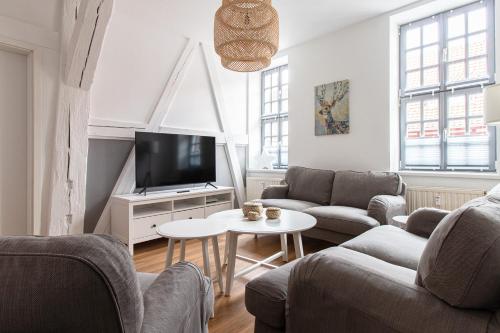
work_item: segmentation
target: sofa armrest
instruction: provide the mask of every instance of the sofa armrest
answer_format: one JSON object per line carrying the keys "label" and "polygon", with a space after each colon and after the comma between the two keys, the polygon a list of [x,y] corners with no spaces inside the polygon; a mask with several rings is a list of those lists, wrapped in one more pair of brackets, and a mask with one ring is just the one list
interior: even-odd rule
{"label": "sofa armrest", "polygon": [[209,278],[205,277],[201,271],[196,265],[186,262],[180,262],[166,269],[158,277],[145,292],[143,297],[144,303],[144,317],[142,327],[142,332],[191,332],[200,333],[208,331],[208,321],[213,312],[214,298],[212,284]]}
{"label": "sofa armrest", "polygon": [[443,218],[450,213],[450,211],[433,208],[420,208],[411,213],[407,220],[406,230],[414,234],[422,237],[429,238],[432,233],[436,227]]}
{"label": "sofa armrest", "polygon": [[373,218],[380,222],[381,225],[389,224],[389,223],[394,216],[402,215],[406,215],[406,200],[403,196],[399,195],[395,196],[391,195],[379,195],[372,198],[369,203],[368,208],[368,216]]}
{"label": "sofa armrest", "polygon": [[338,333],[347,332],[353,333],[370,332],[486,332],[492,313],[488,311],[473,311],[455,308],[448,305],[423,288],[414,284],[415,271],[388,263],[365,254],[343,248],[337,247],[320,252],[304,258],[293,268],[289,279],[287,332],[334,332]]}
{"label": "sofa armrest", "polygon": [[286,199],[287,197],[288,192],[289,188],[288,185],[273,185],[266,187],[262,193],[261,198],[262,199]]}

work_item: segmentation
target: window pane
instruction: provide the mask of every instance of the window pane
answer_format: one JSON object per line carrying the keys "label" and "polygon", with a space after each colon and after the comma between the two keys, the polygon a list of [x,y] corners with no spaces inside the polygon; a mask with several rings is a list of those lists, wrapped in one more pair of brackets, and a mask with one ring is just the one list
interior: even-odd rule
{"label": "window pane", "polygon": [[406,69],[408,70],[412,70],[420,68],[421,62],[421,52],[420,48],[415,50],[409,51],[406,54]]}
{"label": "window pane", "polygon": [[421,80],[420,75],[421,77],[421,71],[414,71],[412,72],[408,72],[406,78],[406,88],[407,90],[411,89],[415,89],[420,87],[421,85]]}
{"label": "window pane", "polygon": [[488,135],[487,128],[487,127],[484,122],[484,118],[471,118],[473,119],[469,119],[469,135],[472,136],[483,136]]}
{"label": "window pane", "polygon": [[429,66],[438,65],[439,59],[439,50],[438,45],[432,45],[434,46],[429,46],[424,48],[423,51],[423,66],[427,67]]}
{"label": "window pane", "polygon": [[269,123],[265,123],[264,126],[264,136],[266,136],[267,137],[272,135],[271,130],[271,124]]}
{"label": "window pane", "polygon": [[271,75],[272,74],[269,73],[265,74],[264,79],[264,88],[269,88],[271,85]]}
{"label": "window pane", "polygon": [[270,89],[266,89],[264,95],[265,96],[264,99],[265,102],[270,102],[271,100],[271,91]]}
{"label": "window pane", "polygon": [[288,149],[286,148],[281,150],[281,163],[283,166],[287,166],[288,164]]}
{"label": "window pane", "polygon": [[436,99],[426,100],[423,103],[423,107],[424,121],[431,120],[435,120],[439,119],[439,99],[435,98]]}
{"label": "window pane", "polygon": [[420,105],[420,101],[415,101],[417,102],[410,102],[406,104],[406,120],[407,122],[411,122],[420,121],[421,114]]}
{"label": "window pane", "polygon": [[488,136],[474,136],[470,137],[467,136],[463,137],[452,137],[448,139],[448,152],[447,156],[448,162],[449,169],[472,166],[481,166],[485,167],[489,166],[489,153]]}
{"label": "window pane", "polygon": [[423,85],[426,86],[432,86],[439,85],[439,72],[438,67],[431,67],[433,68],[426,69],[424,70]]}
{"label": "window pane", "polygon": [[409,49],[417,47],[421,45],[421,31],[420,27],[416,27],[418,28],[411,29],[406,32],[406,49]]}
{"label": "window pane", "polygon": [[449,120],[448,123],[448,135],[449,137],[460,136],[464,136],[466,133],[465,123],[465,119],[457,119],[453,120]]}
{"label": "window pane", "polygon": [[481,57],[483,58],[474,59],[469,61],[469,65],[468,78],[471,79],[475,79],[484,78],[488,76],[487,71],[487,62],[486,57]]}
{"label": "window pane", "polygon": [[459,62],[457,63],[453,63],[448,65],[448,83],[463,81],[465,80],[465,62]]}
{"label": "window pane", "polygon": [[279,111],[279,103],[277,102],[273,102],[272,105],[272,114],[277,114]]}
{"label": "window pane", "polygon": [[277,136],[278,134],[278,123],[279,122],[276,121],[272,122],[272,134],[273,136]]}
{"label": "window pane", "polygon": [[264,115],[268,115],[271,114],[271,105],[270,103],[266,103],[264,106]]}
{"label": "window pane", "polygon": [[470,57],[474,57],[484,55],[486,55],[487,51],[486,33],[479,33],[481,34],[477,34],[470,36],[469,35],[468,41],[469,47],[468,52],[468,56]]}
{"label": "window pane", "polygon": [[272,74],[272,86],[277,86],[279,82],[278,80],[279,78],[279,73],[278,71],[274,71]]}
{"label": "window pane", "polygon": [[465,33],[465,17],[464,13],[459,15],[453,16],[448,18],[448,39],[464,35]]}
{"label": "window pane", "polygon": [[281,141],[281,145],[287,147],[288,145],[288,136],[283,136]]}
{"label": "window pane", "polygon": [[469,116],[483,116],[484,114],[484,97],[483,93],[477,93],[473,94],[469,94]]}
{"label": "window pane", "polygon": [[420,138],[421,134],[421,124],[419,123],[414,123],[410,124],[407,124],[407,133],[406,135],[407,139],[411,139]]}
{"label": "window pane", "polygon": [[284,113],[288,113],[288,100],[283,100],[282,103],[282,114]]}
{"label": "window pane", "polygon": [[278,87],[274,88],[272,88],[272,92],[271,96],[273,101],[277,100],[278,98]]}
{"label": "window pane", "polygon": [[424,124],[423,137],[430,138],[435,138],[439,137],[439,122],[435,121],[433,122],[425,122]]}
{"label": "window pane", "polygon": [[264,147],[268,148],[269,147],[271,146],[271,138],[269,137],[265,137],[264,142]]}
{"label": "window pane", "polygon": [[460,39],[453,40],[448,43],[448,61],[453,61],[465,59],[465,38],[458,38]]}
{"label": "window pane", "polygon": [[286,84],[288,83],[288,79],[289,73],[288,69],[284,69],[282,72],[282,84]]}
{"label": "window pane", "polygon": [[407,140],[405,150],[405,162],[407,166],[428,167],[438,168],[441,162],[440,138],[419,138],[412,140]]}
{"label": "window pane", "polygon": [[271,139],[271,145],[274,147],[278,147],[278,145],[279,141],[277,136],[273,136]]}
{"label": "window pane", "polygon": [[468,13],[468,33],[471,33],[479,31],[487,29],[486,28],[486,24],[487,20],[486,13],[486,9],[485,7],[472,11]]}
{"label": "window pane", "polygon": [[429,24],[423,26],[423,44],[426,45],[438,42],[439,40],[438,30],[439,30],[438,24],[439,23],[436,22]]}
{"label": "window pane", "polygon": [[466,104],[465,95],[456,95],[448,98],[448,118],[458,118],[465,117],[465,112]]}
{"label": "window pane", "polygon": [[284,85],[283,87],[282,85],[281,98],[285,99],[288,98],[288,85]]}

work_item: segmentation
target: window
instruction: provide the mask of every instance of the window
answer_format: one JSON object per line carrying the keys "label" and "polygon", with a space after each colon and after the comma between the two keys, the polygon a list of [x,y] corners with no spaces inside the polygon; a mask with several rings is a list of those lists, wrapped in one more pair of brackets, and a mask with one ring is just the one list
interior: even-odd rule
{"label": "window", "polygon": [[261,128],[262,150],[266,150],[271,155],[275,156],[275,160],[273,164],[274,168],[288,168],[288,65],[284,65],[279,67],[262,72],[261,77],[261,98],[262,102],[261,115]]}
{"label": "window", "polygon": [[400,165],[403,170],[483,171],[494,171],[496,156],[496,135],[494,127],[488,127],[484,121],[483,86],[494,83],[494,17],[493,0],[485,0],[420,20],[400,27],[400,82],[401,158]]}

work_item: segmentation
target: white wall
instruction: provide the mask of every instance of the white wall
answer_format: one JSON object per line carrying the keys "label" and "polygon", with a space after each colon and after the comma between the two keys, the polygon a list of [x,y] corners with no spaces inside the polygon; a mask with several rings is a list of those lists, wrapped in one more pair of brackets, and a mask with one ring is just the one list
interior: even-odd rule
{"label": "white wall", "polygon": [[[37,143],[41,151],[39,161],[35,161],[36,173],[40,175],[41,181],[41,188],[35,189],[37,196],[42,198],[41,207],[47,207],[46,201],[49,196],[48,183],[52,151],[55,116],[57,105],[57,92],[59,80],[59,37],[60,17],[62,4],[60,0],[45,0],[42,7],[39,0],[0,0],[0,42],[9,45],[14,45],[29,49],[36,49],[40,54],[38,90],[41,100],[38,117],[39,122],[34,124],[40,134],[41,140]],[[45,221],[43,212],[34,212],[40,215],[42,226]]]}
{"label": "white wall", "polygon": [[[397,100],[393,99],[397,91],[391,91],[396,85],[391,80],[391,66],[397,66],[397,62],[391,60],[391,46],[397,38],[397,31],[391,17],[396,14],[408,18],[402,9],[349,27],[284,51],[289,57],[290,82],[289,126],[290,136],[289,160],[291,165],[300,165],[319,168],[367,170],[391,170],[391,154],[398,150],[396,141],[390,135],[395,132],[390,123],[397,126]],[[351,131],[348,135],[314,136],[314,87],[318,85],[344,79],[350,79],[350,117]],[[480,178],[433,177],[406,175],[404,180],[412,185],[470,187],[489,189],[500,180],[496,175],[488,179]],[[418,5],[432,6],[435,11],[444,10],[445,2],[453,8],[464,1],[423,1]],[[423,15],[430,14],[418,8]],[[497,68],[500,63],[497,52]],[[497,26],[500,19],[497,12]],[[497,33],[497,44],[500,45],[499,40]]]}

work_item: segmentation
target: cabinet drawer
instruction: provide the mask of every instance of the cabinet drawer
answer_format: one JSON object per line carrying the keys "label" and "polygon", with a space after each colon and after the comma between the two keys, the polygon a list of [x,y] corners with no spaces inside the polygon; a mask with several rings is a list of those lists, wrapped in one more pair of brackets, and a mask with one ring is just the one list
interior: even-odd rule
{"label": "cabinet drawer", "polygon": [[211,206],[207,206],[205,209],[205,217],[208,217],[213,214],[219,212],[232,209],[232,204],[230,203],[223,203],[225,204],[220,204]]}
{"label": "cabinet drawer", "polygon": [[173,220],[195,219],[203,219],[205,216],[205,208],[195,208],[197,209],[192,209],[183,211],[175,212],[173,214]]}
{"label": "cabinet drawer", "polygon": [[154,235],[156,235],[156,227],[164,223],[168,222],[172,220],[172,216],[169,212],[169,214],[164,214],[152,216],[141,218],[133,219],[133,239],[136,239]]}

